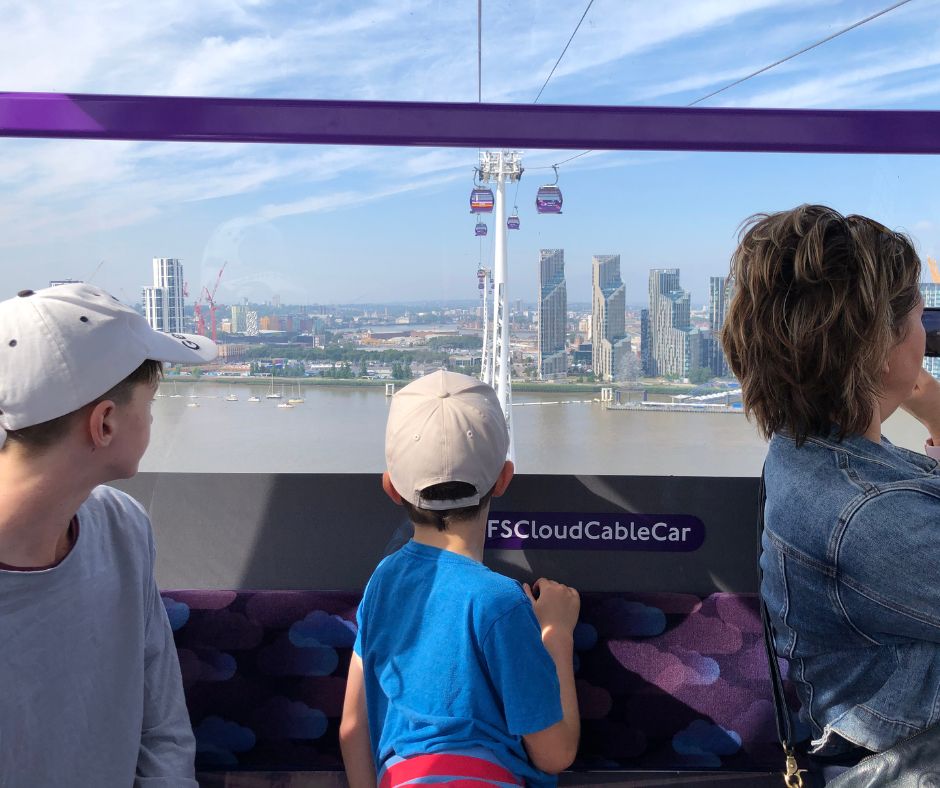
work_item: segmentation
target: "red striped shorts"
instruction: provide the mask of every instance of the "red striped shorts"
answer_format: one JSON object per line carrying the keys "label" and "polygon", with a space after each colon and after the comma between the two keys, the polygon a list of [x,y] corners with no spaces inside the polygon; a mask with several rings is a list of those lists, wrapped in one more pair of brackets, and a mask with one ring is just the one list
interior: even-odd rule
{"label": "red striped shorts", "polygon": [[407,786],[431,784],[453,788],[510,788],[524,786],[524,782],[500,765],[490,760],[464,755],[440,754],[426,754],[404,759],[399,759],[386,765],[379,779],[379,788],[403,788]]}

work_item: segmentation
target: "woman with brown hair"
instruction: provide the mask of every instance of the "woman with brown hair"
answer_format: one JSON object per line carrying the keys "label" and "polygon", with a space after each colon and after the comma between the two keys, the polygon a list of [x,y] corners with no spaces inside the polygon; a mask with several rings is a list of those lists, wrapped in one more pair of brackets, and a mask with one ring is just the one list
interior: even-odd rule
{"label": "woman with brown hair", "polygon": [[732,369],[741,382],[745,409],[770,443],[765,467],[766,493],[761,590],[774,624],[776,653],[786,658],[812,735],[812,752],[823,755],[884,750],[938,722],[940,713],[940,473],[935,459],[892,445],[881,433],[882,423],[900,406],[910,411],[929,430],[928,455],[940,441],[940,385],[922,369],[925,335],[921,320],[923,305],[918,285],[920,263],[909,238],[862,216],[844,216],[825,206],[803,205],[786,212],[752,217],[744,227],[731,263],[734,291],[721,339]]}

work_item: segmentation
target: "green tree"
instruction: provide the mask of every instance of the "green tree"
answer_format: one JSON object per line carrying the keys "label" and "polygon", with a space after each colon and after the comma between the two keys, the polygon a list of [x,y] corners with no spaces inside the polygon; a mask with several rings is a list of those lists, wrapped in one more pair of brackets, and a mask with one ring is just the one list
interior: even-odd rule
{"label": "green tree", "polygon": [[711,370],[705,367],[695,367],[690,369],[688,377],[690,382],[694,384],[702,384],[712,379],[713,377]]}
{"label": "green tree", "polygon": [[429,349],[437,351],[463,349],[478,349],[482,348],[482,337],[475,335],[457,335],[455,336],[439,336],[429,338],[427,344]]}

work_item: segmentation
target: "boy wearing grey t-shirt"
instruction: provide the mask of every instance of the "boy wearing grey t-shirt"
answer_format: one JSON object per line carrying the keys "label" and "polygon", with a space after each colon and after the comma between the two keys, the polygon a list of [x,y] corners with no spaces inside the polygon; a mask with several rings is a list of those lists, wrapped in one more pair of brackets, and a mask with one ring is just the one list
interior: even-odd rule
{"label": "boy wearing grey t-shirt", "polygon": [[72,284],[36,291],[26,290],[0,304],[0,685],[0,788],[135,786],[142,788],[195,788],[193,735],[184,700],[172,632],[154,580],[154,547],[149,518],[133,498],[101,484],[134,475],[149,441],[152,400],[162,373],[162,362],[202,363],[216,357],[216,346],[205,338],[154,332],[144,318],[95,286]]}

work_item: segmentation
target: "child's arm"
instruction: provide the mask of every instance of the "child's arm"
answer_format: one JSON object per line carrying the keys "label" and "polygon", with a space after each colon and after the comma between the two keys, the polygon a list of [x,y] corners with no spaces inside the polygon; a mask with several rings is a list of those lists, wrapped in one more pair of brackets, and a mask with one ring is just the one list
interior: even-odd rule
{"label": "child's arm", "polygon": [[542,641],[555,665],[559,681],[563,719],[543,730],[523,737],[525,747],[534,765],[547,773],[558,773],[570,766],[576,756],[580,732],[580,720],[573,668],[573,630],[577,622],[580,605],[579,593],[573,588],[542,578],[534,586],[540,597],[536,599],[528,585],[524,584],[524,590],[531,600],[542,631]]}
{"label": "child's arm", "polygon": [[352,653],[347,681],[343,712],[339,734],[343,759],[350,788],[376,788],[376,776],[369,732],[362,661],[358,654]]}

